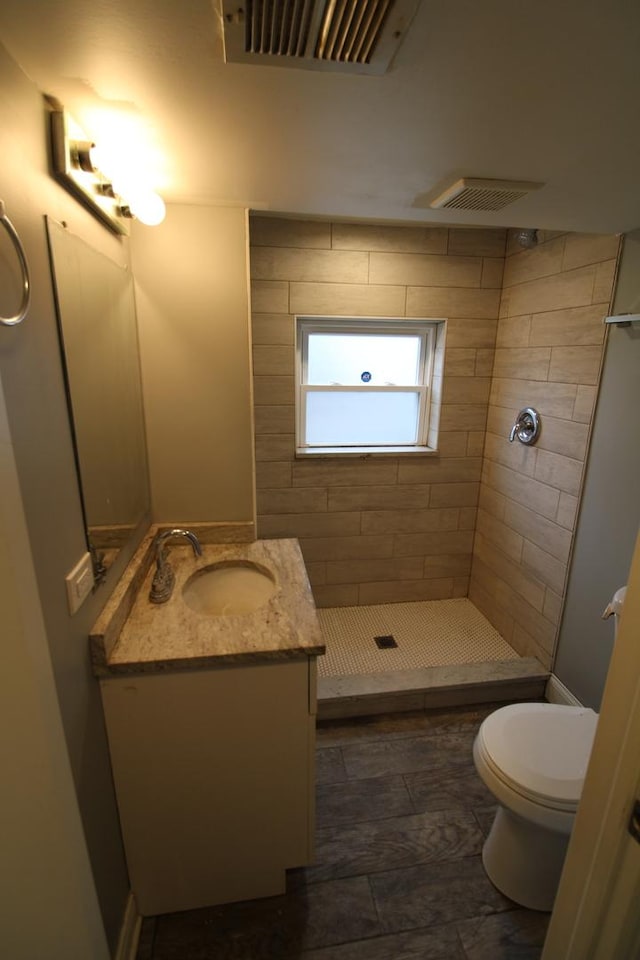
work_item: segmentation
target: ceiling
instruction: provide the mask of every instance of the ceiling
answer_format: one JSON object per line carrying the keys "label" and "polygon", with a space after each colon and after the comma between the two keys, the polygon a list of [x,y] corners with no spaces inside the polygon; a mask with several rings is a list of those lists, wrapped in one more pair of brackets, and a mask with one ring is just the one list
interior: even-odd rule
{"label": "ceiling", "polygon": [[[57,97],[99,143],[109,136],[143,160],[150,180],[168,201],[239,204],[283,214],[410,223],[457,223],[623,233],[640,226],[640,3],[634,0],[423,0],[389,71],[380,77],[225,63],[216,0],[0,0],[0,35],[7,50],[43,92]],[[431,210],[425,198],[460,176],[538,181],[546,186],[496,213]]]}

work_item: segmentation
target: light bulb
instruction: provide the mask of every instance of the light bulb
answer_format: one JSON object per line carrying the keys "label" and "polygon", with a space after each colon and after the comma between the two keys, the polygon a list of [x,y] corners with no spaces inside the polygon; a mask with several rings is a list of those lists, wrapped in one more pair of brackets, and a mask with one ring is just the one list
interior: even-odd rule
{"label": "light bulb", "polygon": [[165,219],[166,210],[164,202],[158,194],[150,191],[142,191],[127,197],[127,202],[131,212],[135,218],[145,225],[153,226],[161,223]]}

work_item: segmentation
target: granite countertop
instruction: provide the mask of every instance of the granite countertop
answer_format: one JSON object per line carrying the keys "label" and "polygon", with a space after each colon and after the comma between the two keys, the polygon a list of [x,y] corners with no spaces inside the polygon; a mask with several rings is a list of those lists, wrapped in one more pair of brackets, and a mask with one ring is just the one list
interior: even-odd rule
{"label": "granite countertop", "polygon": [[[102,677],[125,674],[215,668],[233,664],[293,659],[324,654],[325,648],[299,544],[294,539],[262,540],[240,543],[202,543],[202,557],[196,557],[187,541],[170,541],[167,554],[176,577],[172,598],[166,603],[152,604],[148,598],[155,565],[153,561],[153,530],[144,540],[90,635],[92,659],[95,674]],[[182,586],[195,571],[220,562],[250,561],[268,569],[275,579],[276,590],[263,606],[250,614],[211,616],[194,612],[182,599]]]}

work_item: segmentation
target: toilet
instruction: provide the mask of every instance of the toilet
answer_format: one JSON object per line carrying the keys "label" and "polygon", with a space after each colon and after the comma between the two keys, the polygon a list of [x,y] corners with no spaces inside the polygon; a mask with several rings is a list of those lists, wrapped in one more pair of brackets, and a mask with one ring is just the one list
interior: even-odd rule
{"label": "toilet", "polygon": [[[483,847],[482,860],[488,877],[503,894],[523,906],[540,911],[552,910],[593,744],[598,716],[591,708],[579,706],[524,702],[499,708],[483,721],[474,743],[473,755],[477,772],[499,804],[490,832]],[[616,633],[626,594],[626,586],[615,593],[602,615],[603,620],[613,616]]]}
{"label": "toilet", "polygon": [[482,722],[474,744],[473,754],[477,772],[500,804],[482,853],[483,863],[487,874],[496,887],[509,898],[526,907],[542,911],[551,911],[554,900],[594,738],[598,715],[590,708],[542,703],[518,703],[498,709]]}

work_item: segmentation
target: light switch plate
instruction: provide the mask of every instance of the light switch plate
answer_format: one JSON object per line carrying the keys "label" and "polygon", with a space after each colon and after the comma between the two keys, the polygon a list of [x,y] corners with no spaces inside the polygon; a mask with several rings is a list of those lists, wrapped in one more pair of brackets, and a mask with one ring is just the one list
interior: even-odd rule
{"label": "light switch plate", "polygon": [[86,552],[72,570],[65,578],[69,611],[72,616],[77,611],[86,598],[91,593],[94,583],[93,571],[90,553]]}

